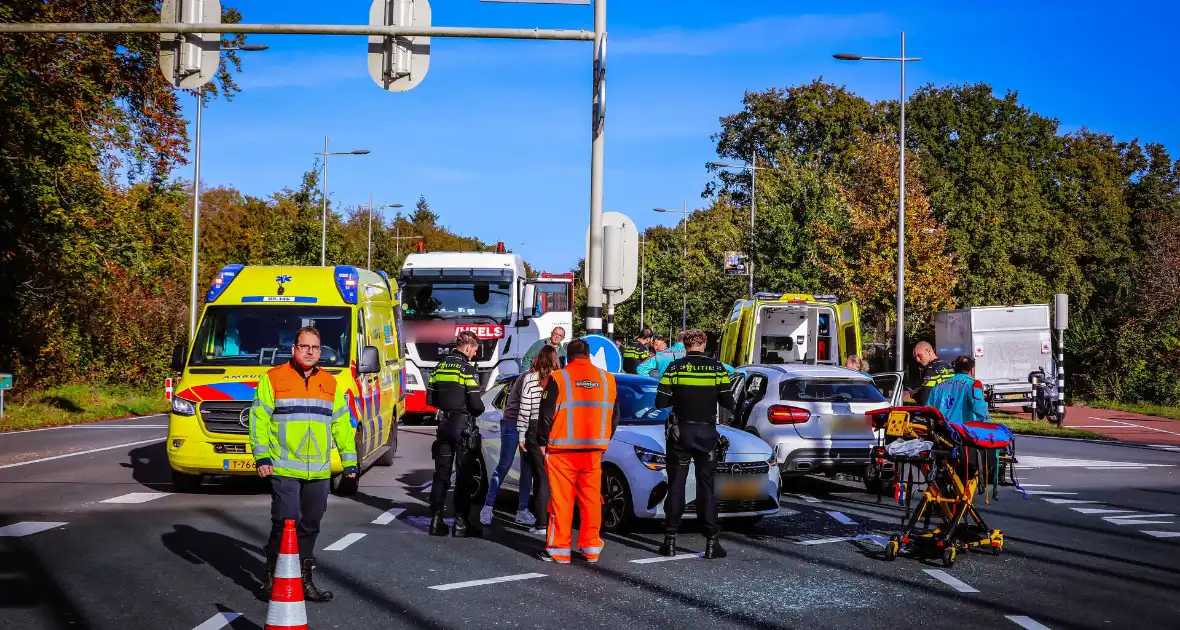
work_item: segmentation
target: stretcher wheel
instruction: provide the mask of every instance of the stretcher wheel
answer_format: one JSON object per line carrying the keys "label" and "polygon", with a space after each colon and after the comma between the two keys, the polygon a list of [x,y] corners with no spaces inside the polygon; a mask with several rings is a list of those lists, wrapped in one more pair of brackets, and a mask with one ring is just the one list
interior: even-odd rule
{"label": "stretcher wheel", "polygon": [[884,554],[884,559],[887,561],[894,561],[899,550],[899,543],[895,540],[891,540],[886,543]]}
{"label": "stretcher wheel", "polygon": [[993,556],[997,556],[1001,555],[1002,549],[1002,543],[999,545],[991,545],[991,552]]}
{"label": "stretcher wheel", "polygon": [[954,563],[956,555],[956,551],[955,547],[948,547],[944,549],[941,558],[942,566],[946,568],[952,567]]}

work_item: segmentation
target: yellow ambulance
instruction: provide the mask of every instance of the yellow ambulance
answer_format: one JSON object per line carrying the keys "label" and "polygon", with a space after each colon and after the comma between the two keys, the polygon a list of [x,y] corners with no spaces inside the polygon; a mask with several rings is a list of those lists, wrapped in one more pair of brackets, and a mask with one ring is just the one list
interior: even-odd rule
{"label": "yellow ambulance", "polygon": [[751,364],[786,364],[793,363],[829,365],[843,365],[848,356],[861,353],[858,305],[854,300],[840,303],[834,295],[782,294],[758,293],[751,299],[736,301],[723,326],[720,344],[720,360],[735,367]]}
{"label": "yellow ambulance", "polygon": [[[250,408],[258,382],[273,367],[291,360],[295,333],[303,326],[315,326],[321,334],[322,352],[319,367],[335,376],[348,401],[361,472],[374,465],[391,466],[397,446],[397,425],[405,404],[405,377],[401,331],[401,314],[397,285],[387,274],[346,266],[326,267],[248,266],[233,264],[225,266],[215,277],[207,294],[202,317],[191,346],[177,345],[172,358],[172,370],[183,373],[173,395],[166,449],[173,476],[173,491],[199,491],[204,475],[256,475],[248,437]],[[343,495],[356,491],[356,481],[345,478],[336,448],[331,452],[332,490]]]}

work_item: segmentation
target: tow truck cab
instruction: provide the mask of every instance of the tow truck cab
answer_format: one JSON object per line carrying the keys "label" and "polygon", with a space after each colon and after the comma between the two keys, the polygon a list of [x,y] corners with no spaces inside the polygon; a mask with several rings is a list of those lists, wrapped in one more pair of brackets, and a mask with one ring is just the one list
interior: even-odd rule
{"label": "tow truck cab", "polygon": [[832,295],[782,294],[758,293],[753,299],[736,301],[722,331],[720,360],[734,366],[754,364],[813,364],[842,365],[848,356],[861,353],[858,306],[854,300],[841,303]]}
{"label": "tow truck cab", "polygon": [[502,376],[519,373],[524,355],[534,343],[549,337],[555,328],[562,327],[568,336],[572,330],[573,274],[545,274],[528,279],[523,259],[519,255],[505,252],[501,243],[495,252],[421,252],[407,256],[398,282],[401,289],[401,313],[407,341],[407,414],[416,414],[419,418],[437,411],[426,404],[426,387],[431,371],[454,347],[456,335],[463,331],[472,331],[481,341],[474,361],[482,390]]}

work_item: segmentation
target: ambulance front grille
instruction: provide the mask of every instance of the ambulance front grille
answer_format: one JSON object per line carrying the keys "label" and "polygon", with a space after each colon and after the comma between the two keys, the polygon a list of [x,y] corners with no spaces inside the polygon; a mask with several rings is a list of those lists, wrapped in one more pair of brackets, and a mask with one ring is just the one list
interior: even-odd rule
{"label": "ambulance front grille", "polygon": [[207,401],[200,404],[200,413],[207,432],[218,434],[234,434],[243,435],[249,433],[249,419],[247,411],[253,401]]}

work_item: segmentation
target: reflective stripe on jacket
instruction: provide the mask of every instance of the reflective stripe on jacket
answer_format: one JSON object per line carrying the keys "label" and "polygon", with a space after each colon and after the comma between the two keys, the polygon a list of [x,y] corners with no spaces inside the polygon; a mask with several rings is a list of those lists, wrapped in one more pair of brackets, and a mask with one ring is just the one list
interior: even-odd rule
{"label": "reflective stripe on jacket", "polygon": [[331,476],[331,449],[338,448],[342,467],[357,466],[357,456],[350,414],[344,395],[333,376],[317,368],[306,379],[290,362],[271,369],[258,385],[255,399],[250,409],[250,439],[253,455],[258,465],[273,465],[275,475],[300,479],[325,479]]}
{"label": "reflective stripe on jacket", "polygon": [[595,366],[587,358],[579,358],[571,362],[567,367],[552,374],[558,390],[552,425],[548,438],[548,449],[553,450],[606,450],[617,422],[616,409],[616,385],[614,376]]}

